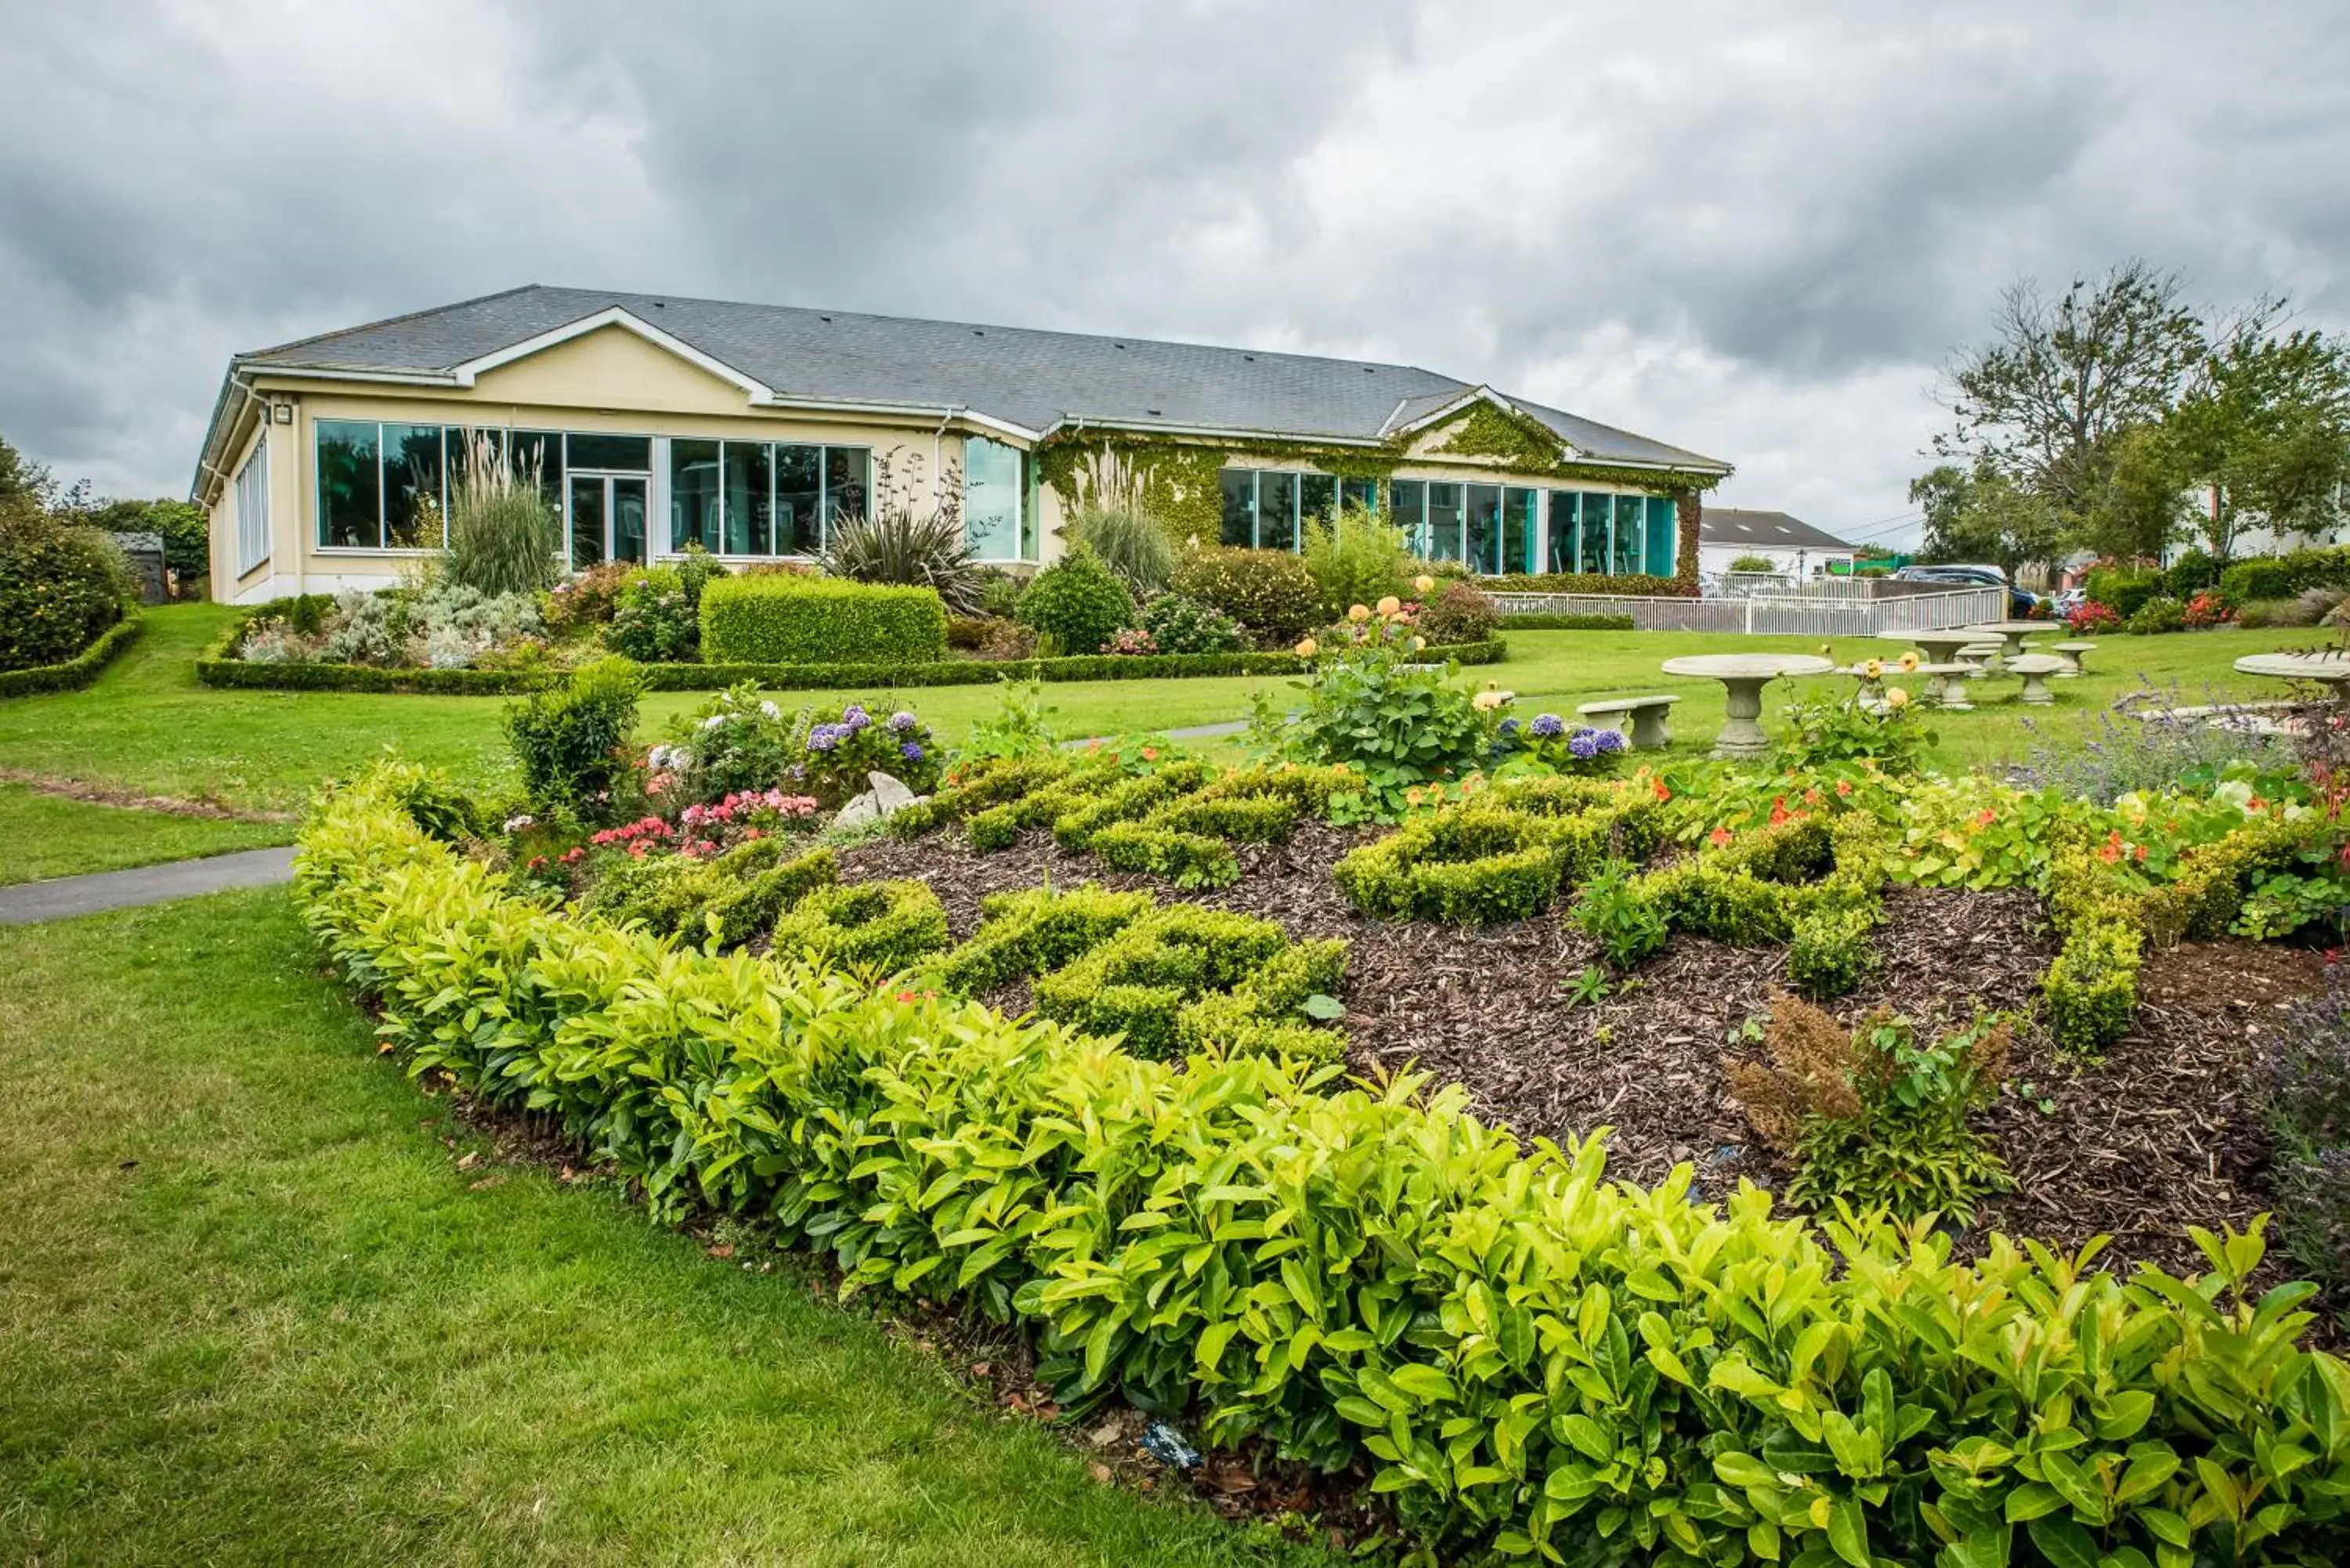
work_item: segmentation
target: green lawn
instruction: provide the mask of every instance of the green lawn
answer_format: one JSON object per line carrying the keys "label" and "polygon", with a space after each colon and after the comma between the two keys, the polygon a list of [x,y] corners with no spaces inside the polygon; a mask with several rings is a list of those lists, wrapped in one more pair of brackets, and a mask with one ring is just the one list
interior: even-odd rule
{"label": "green lawn", "polygon": [[[232,613],[225,607],[189,606],[152,611],[149,634],[88,691],[0,701],[0,767],[254,809],[296,810],[321,778],[348,773],[386,748],[450,768],[476,786],[496,784],[507,766],[497,716],[504,699],[214,691],[195,684],[191,661]],[[1958,766],[2022,756],[2033,743],[2018,722],[2029,715],[2050,735],[2074,735],[2140,675],[2181,683],[2197,701],[2209,685],[2273,696],[2274,685],[2234,677],[2229,665],[2242,653],[2317,642],[2316,632],[2228,632],[2160,638],[2107,638],[2091,659],[2092,677],[2057,685],[2060,707],[2033,714],[2012,702],[2015,682],[1982,683],[1980,712],[1937,716],[1944,763]],[[1673,718],[1684,749],[1702,750],[1721,722],[1722,691],[1716,683],[1665,679],[1657,665],[1675,654],[1736,649],[1818,650],[1813,639],[1731,639],[1717,633],[1513,633],[1508,662],[1470,673],[1563,711],[1604,695],[1676,691],[1684,697]],[[1256,690],[1288,695],[1278,677],[1058,684],[1045,689],[1057,728],[1069,736],[1184,727],[1244,717]],[[911,691],[789,693],[785,701],[840,702],[851,696],[914,707],[951,743],[999,701],[993,687],[951,687]],[[698,693],[660,693],[645,704],[649,732],[704,699]],[[1899,651],[1892,643],[1840,639],[1832,646],[1839,660]],[[24,826],[22,802],[0,796],[0,828]]]}
{"label": "green lawn", "polygon": [[1086,1459],[1031,1423],[994,1421],[931,1359],[778,1275],[711,1261],[689,1237],[653,1227],[610,1186],[567,1187],[529,1167],[457,1168],[439,1107],[373,1055],[367,1022],[326,978],[283,893],[257,890],[0,934],[0,1562],[48,1563],[682,1563],[1158,1565],[1325,1561],[1262,1542],[1191,1506],[1159,1503],[1090,1479]]}
{"label": "green lawn", "polygon": [[0,860],[0,885],[151,864],[288,842],[294,826],[178,815],[57,798],[35,793],[22,785],[0,784],[0,838],[10,849]]}

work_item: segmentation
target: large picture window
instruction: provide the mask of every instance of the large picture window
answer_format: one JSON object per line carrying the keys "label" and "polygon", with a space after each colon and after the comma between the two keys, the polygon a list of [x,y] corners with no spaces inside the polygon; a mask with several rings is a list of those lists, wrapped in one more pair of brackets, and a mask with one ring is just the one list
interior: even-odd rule
{"label": "large picture window", "polygon": [[826,547],[829,528],[844,516],[862,515],[868,504],[871,456],[866,449],[678,438],[670,441],[670,547],[674,550],[695,545],[714,554],[754,557],[816,556]]}
{"label": "large picture window", "polygon": [[235,478],[234,489],[237,544],[236,572],[241,576],[267,562],[271,556],[268,486],[267,437],[266,430]]}
{"label": "large picture window", "polygon": [[1562,573],[1671,576],[1676,568],[1676,507],[1669,497],[1554,491],[1548,493],[1548,570]]}
{"label": "large picture window", "polygon": [[1378,482],[1297,471],[1226,467],[1219,475],[1223,505],[1221,542],[1231,546],[1296,551],[1302,547],[1305,524],[1330,515],[1342,504],[1378,511]]}
{"label": "large picture window", "polygon": [[966,538],[976,558],[984,562],[1015,562],[1027,558],[1023,453],[1013,446],[973,436],[965,441],[963,517]]}
{"label": "large picture window", "polygon": [[[320,419],[314,421],[317,540],[320,548],[422,550],[444,546],[450,488],[462,482],[477,452],[488,462],[512,462],[519,476],[534,476],[550,506],[561,504],[567,437],[561,432],[473,429],[408,423]],[[572,441],[634,442],[649,452],[650,438],[573,437]]]}

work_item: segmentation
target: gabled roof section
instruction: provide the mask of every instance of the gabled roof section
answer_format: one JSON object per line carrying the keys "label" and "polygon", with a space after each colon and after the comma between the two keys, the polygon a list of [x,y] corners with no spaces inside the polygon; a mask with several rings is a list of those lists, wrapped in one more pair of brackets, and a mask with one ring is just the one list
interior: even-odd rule
{"label": "gabled roof section", "polygon": [[1700,512],[1700,543],[1715,545],[1817,549],[1839,552],[1851,552],[1856,546],[1782,511],[1736,509],[1707,506]]}
{"label": "gabled roof section", "polygon": [[455,385],[473,388],[479,375],[607,327],[615,327],[630,333],[739,388],[754,401],[773,400],[772,388],[631,313],[626,306],[616,305],[480,356],[450,369]]}

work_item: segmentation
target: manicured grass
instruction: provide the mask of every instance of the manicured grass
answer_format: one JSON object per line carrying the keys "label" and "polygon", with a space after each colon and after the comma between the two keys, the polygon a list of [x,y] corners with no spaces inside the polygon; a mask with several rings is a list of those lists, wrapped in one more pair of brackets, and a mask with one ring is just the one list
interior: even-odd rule
{"label": "manicured grass", "polygon": [[457,1167],[442,1109],[373,1056],[367,1022],[326,979],[282,892],[256,890],[0,934],[0,1561],[65,1563],[591,1563],[785,1562],[806,1564],[1181,1564],[1326,1561],[1089,1479],[1085,1459],[1030,1423],[993,1421],[930,1359],[779,1275],[712,1261],[688,1237],[651,1226],[610,1185],[565,1186],[535,1168]]}
{"label": "manicured grass", "polygon": [[[0,766],[248,807],[296,809],[322,778],[348,773],[386,748],[451,769],[473,787],[494,787],[507,775],[498,715],[505,699],[215,691],[196,684],[191,663],[232,612],[224,607],[193,605],[151,611],[148,634],[88,691],[0,701]],[[2234,676],[2230,666],[2242,653],[2317,644],[2323,633],[2283,630],[2103,639],[2085,680],[2057,683],[2058,708],[2033,711],[2013,702],[2014,680],[1978,683],[1979,712],[1935,716],[1946,766],[2022,758],[2034,743],[2019,722],[2028,717],[2048,735],[2074,736],[2142,673],[2203,701],[2207,687],[2273,697],[2281,687]],[[1718,633],[1532,632],[1511,633],[1508,662],[1467,673],[1570,713],[1575,703],[1613,694],[1676,691],[1684,697],[1672,720],[1686,750],[1702,750],[1722,721],[1722,690],[1717,683],[1664,678],[1658,664],[1678,654],[1734,650],[1818,652],[1816,639],[1733,639]],[[1162,730],[1244,718],[1256,691],[1290,697],[1286,677],[1066,683],[1044,688],[1055,727],[1069,736]],[[1000,701],[993,687],[953,687],[892,693],[868,691],[783,693],[786,703],[837,703],[851,697],[914,708],[951,744]],[[647,700],[643,727],[651,733],[705,699],[702,693],[662,693]],[[1830,645],[1840,661],[1901,651],[1890,641],[1844,638]],[[1849,689],[1842,680],[1814,683],[1816,690]],[[1766,723],[1783,700],[1772,696]]]}
{"label": "manicured grass", "polygon": [[85,803],[37,794],[21,785],[0,784],[0,840],[9,850],[0,860],[0,885],[140,866],[292,841],[296,826],[186,816]]}

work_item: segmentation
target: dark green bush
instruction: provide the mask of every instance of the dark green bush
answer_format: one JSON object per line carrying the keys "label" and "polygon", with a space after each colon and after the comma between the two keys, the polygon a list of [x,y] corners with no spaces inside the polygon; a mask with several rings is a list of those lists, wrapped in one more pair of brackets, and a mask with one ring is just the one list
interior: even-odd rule
{"label": "dark green bush", "polygon": [[59,663],[0,672],[0,698],[82,689],[95,681],[110,661],[138,638],[144,623],[137,614],[130,614],[106,631],[74,659]]}
{"label": "dark green bush", "polygon": [[[2256,557],[2234,563],[2218,575],[2217,583],[2222,596],[2234,602],[2289,597],[2313,587],[2350,586],[2350,547],[2293,551],[2281,556]],[[2187,597],[2172,589],[2174,597]]]}
{"label": "dark green bush", "polygon": [[1284,648],[1323,623],[1321,591],[1302,558],[1285,552],[1211,547],[1192,553],[1178,566],[1171,584],[1173,591],[1214,608],[1235,621],[1261,648]]}
{"label": "dark green bush", "polygon": [[624,658],[606,657],[578,668],[559,687],[537,692],[504,709],[504,724],[530,799],[574,812],[582,822],[609,822],[625,806],[615,799],[617,784],[631,772],[630,744],[644,685],[640,670]]}
{"label": "dark green bush", "polygon": [[2189,549],[2163,572],[2161,591],[2168,596],[2184,600],[2190,598],[2197,593],[2219,585],[2224,564],[2199,547]]}
{"label": "dark green bush", "polygon": [[1019,601],[1014,618],[1050,641],[1049,652],[1060,655],[1098,654],[1118,631],[1134,623],[1134,600],[1116,575],[1092,552],[1077,547],[1037,575]]}
{"label": "dark green bush", "polygon": [[2104,605],[2126,620],[2144,602],[2163,591],[2163,574],[2150,568],[2107,566],[2091,569],[2084,582],[2084,591],[2087,601]]}
{"label": "dark green bush", "polygon": [[1416,629],[1430,645],[1446,646],[1483,641],[1493,635],[1500,615],[1491,596],[1466,583],[1456,582],[1444,586],[1420,607]]}
{"label": "dark green bush", "polygon": [[1248,646],[1238,623],[1217,608],[1177,593],[1159,595],[1142,607],[1140,628],[1150,634],[1160,654],[1203,654],[1238,652]]}
{"label": "dark green bush", "polygon": [[631,576],[618,593],[603,641],[614,651],[641,664],[694,662],[699,651],[701,635],[696,608],[679,567],[660,565]]}
{"label": "dark green bush", "polygon": [[830,578],[772,575],[727,577],[710,584],[703,593],[701,612],[702,657],[711,663],[920,663],[943,659],[946,647],[946,611],[937,593],[926,587],[868,585]]}
{"label": "dark green bush", "polygon": [[1685,578],[1638,574],[1511,574],[1480,579],[1482,587],[1492,593],[1534,593],[1642,597],[1698,597],[1699,584]]}
{"label": "dark green bush", "polygon": [[2146,598],[2126,618],[2126,630],[2133,634],[2165,634],[2185,629],[2185,606],[2178,600],[2167,596],[2156,595]]}
{"label": "dark green bush", "polygon": [[57,665],[73,660],[122,618],[136,592],[120,553],[109,536],[95,529],[65,523],[29,508],[0,512],[0,672]]}
{"label": "dark green bush", "polygon": [[1499,618],[1500,629],[1595,631],[1627,631],[1637,629],[1635,618],[1627,614],[1575,614],[1505,613]]}

